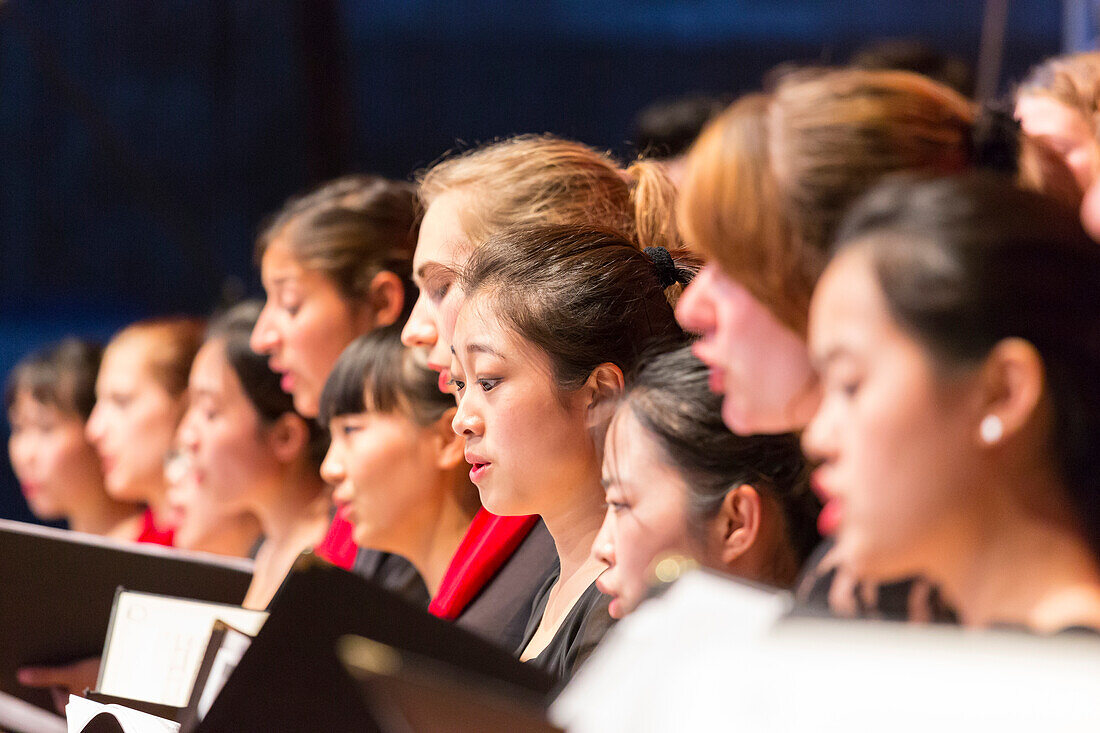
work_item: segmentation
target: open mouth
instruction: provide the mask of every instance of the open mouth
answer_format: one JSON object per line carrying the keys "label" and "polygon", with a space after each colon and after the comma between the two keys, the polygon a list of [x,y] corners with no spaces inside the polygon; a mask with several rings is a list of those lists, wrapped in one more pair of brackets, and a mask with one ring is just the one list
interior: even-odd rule
{"label": "open mouth", "polygon": [[478,482],[485,474],[488,469],[492,464],[487,462],[475,462],[471,464],[470,475],[471,481]]}

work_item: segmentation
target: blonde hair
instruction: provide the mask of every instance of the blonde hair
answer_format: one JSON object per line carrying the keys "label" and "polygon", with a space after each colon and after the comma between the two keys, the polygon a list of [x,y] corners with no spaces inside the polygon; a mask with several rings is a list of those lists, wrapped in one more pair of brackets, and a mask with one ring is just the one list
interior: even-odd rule
{"label": "blonde hair", "polygon": [[418,175],[419,197],[425,211],[442,194],[458,191],[467,197],[459,214],[464,233],[474,248],[494,234],[512,226],[559,225],[596,225],[618,231],[638,247],[663,246],[673,250],[679,243],[674,217],[675,188],[659,163],[642,159],[623,170],[611,156],[582,144],[547,135],[519,135],[443,159]]}
{"label": "blonde hair", "polygon": [[1100,52],[1085,52],[1052,58],[1032,68],[1017,90],[1017,98],[1025,96],[1046,96],[1080,113],[1094,135],[1100,137],[1096,128],[1097,114],[1100,109]]}

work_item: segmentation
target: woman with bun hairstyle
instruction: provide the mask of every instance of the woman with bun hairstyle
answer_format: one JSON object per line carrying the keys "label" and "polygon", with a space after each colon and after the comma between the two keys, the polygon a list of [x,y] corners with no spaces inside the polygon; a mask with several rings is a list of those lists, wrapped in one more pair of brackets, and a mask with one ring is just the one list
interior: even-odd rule
{"label": "woman with bun hairstyle", "polygon": [[[461,296],[459,274],[469,257],[490,237],[514,226],[557,225],[612,226],[636,246],[662,245],[672,247],[678,242],[673,216],[674,188],[659,163],[640,161],[625,169],[609,156],[583,144],[548,135],[521,135],[485,145],[441,160],[420,175],[418,194],[424,213],[413,261],[413,279],[419,287],[419,296],[402,333],[404,344],[428,350],[427,365],[438,373],[442,390],[449,380],[451,338]],[[484,510],[477,515],[460,549],[460,556],[500,567],[500,583],[512,588],[517,614],[531,605],[523,600],[519,578],[526,576],[530,599],[554,565],[556,554],[547,529],[534,517],[497,517]],[[453,576],[454,583],[470,588],[474,575]]]}
{"label": "woman with bun hairstyle", "polygon": [[675,252],[679,242],[674,217],[675,189],[659,162],[641,160],[624,169],[613,158],[586,145],[549,135],[521,135],[486,145],[440,161],[421,174],[417,193],[424,212],[413,260],[413,277],[420,293],[401,336],[407,345],[429,348],[429,366],[444,375],[450,363],[450,335],[461,294],[452,288],[464,263],[483,241],[511,227],[547,225],[596,225],[619,232],[638,247],[663,246]]}
{"label": "woman with bun hairstyle", "polygon": [[318,470],[324,447],[323,430],[296,412],[291,396],[280,388],[280,376],[269,369],[265,358],[250,349],[249,340],[262,305],[247,302],[234,307],[212,323],[190,373],[190,405],[179,427],[178,442],[187,457],[190,476],[198,491],[213,498],[226,515],[251,514],[258,519],[263,541],[257,552],[254,576],[243,605],[263,609],[273,596],[296,558],[305,550],[315,546],[326,533],[330,522],[330,500]]}
{"label": "woman with bun hairstyle", "polygon": [[467,263],[460,283],[464,298],[455,324],[451,373],[459,408],[453,420],[454,431],[465,439],[465,456],[485,509],[499,515],[540,515],[553,539],[559,565],[539,593],[518,655],[565,679],[587,658],[610,624],[607,602],[594,583],[607,567],[590,553],[605,511],[600,465],[606,430],[624,386],[647,344],[675,342],[683,338],[665,292],[690,277],[663,249],[654,248],[652,257],[639,251],[634,243],[614,232],[583,227],[547,226],[507,230],[478,246]]}
{"label": "woman with bun hairstyle", "polygon": [[85,436],[85,426],[95,401],[95,383],[102,353],[100,346],[73,337],[39,350],[21,359],[9,374],[5,390],[5,399],[11,431],[8,447],[12,466],[29,507],[36,517],[45,520],[63,519],[72,530],[130,540],[137,535],[141,520],[141,509],[137,504],[115,500],[105,491],[102,467],[94,449]]}
{"label": "woman with bun hairstyle", "polygon": [[1019,134],[1011,120],[999,113],[981,113],[955,91],[910,72],[848,70],[797,73],[783,80],[772,95],[749,95],[709,125],[691,151],[679,201],[677,221],[686,243],[706,256],[707,264],[680,301],[678,315],[685,328],[700,334],[695,353],[711,367],[715,386],[724,392],[723,414],[730,429],[743,434],[790,431],[802,428],[818,403],[818,388],[804,345],[808,304],[835,228],[848,206],[875,182],[893,171],[920,171],[940,176],[978,168],[1004,170],[1025,185],[1070,203],[1078,203],[1080,193],[1068,170],[1048,149]]}
{"label": "woman with bun hairstyle", "polygon": [[172,545],[172,532],[166,494],[165,461],[172,449],[176,429],[187,406],[187,381],[192,362],[202,340],[203,325],[200,321],[186,318],[165,318],[142,321],[124,328],[112,338],[104,352],[95,387],[96,400],[86,426],[86,436],[98,453],[103,467],[106,490],[115,500],[145,504],[146,510],[133,537],[141,542]]}
{"label": "woman with bun hairstyle", "polygon": [[1009,626],[1048,634],[1079,628],[1100,631],[1100,396],[1100,320],[1094,304],[1100,285],[1100,249],[1084,234],[1073,207],[1015,186],[1005,178],[987,175],[923,181],[903,180],[884,183],[857,203],[838,231],[836,251],[813,296],[809,330],[810,350],[822,376],[824,401],[802,437],[808,455],[821,464],[813,477],[837,520],[836,554],[858,575],[876,582],[918,573],[937,583],[965,626]]}
{"label": "woman with bun hairstyle", "polygon": [[[408,264],[416,234],[416,192],[411,185],[362,174],[336,179],[305,195],[290,200],[266,226],[257,239],[255,256],[267,298],[251,338],[252,349],[268,357],[270,368],[280,376],[280,387],[293,398],[295,410],[305,418],[316,419],[323,386],[339,355],[358,335],[401,321],[412,303]],[[357,549],[350,538],[351,526],[337,513],[329,532],[317,549],[319,555],[347,569],[356,561]],[[367,567],[366,574],[374,575],[383,559],[376,553],[367,553],[360,559]]]}
{"label": "woman with bun hairstyle", "polygon": [[709,390],[707,369],[685,346],[648,358],[629,383],[608,432],[603,461],[603,480],[607,511],[592,551],[608,568],[596,583],[601,591],[612,598],[608,612],[617,619],[631,612],[648,594],[655,562],[670,554],[686,556],[703,566],[738,577],[781,588],[790,588],[807,557],[820,540],[815,524],[821,505],[809,487],[809,471],[795,434],[737,436],[721,420],[721,396]]}
{"label": "woman with bun hairstyle", "polygon": [[481,520],[481,505],[464,458],[464,441],[450,429],[455,410],[454,396],[438,389],[438,376],[424,364],[425,351],[402,346],[399,329],[389,327],[358,338],[339,359],[322,395],[322,417],[330,427],[332,441],[321,472],[334,489],[334,500],[347,508],[357,544],[394,553],[411,560],[423,579],[432,598],[429,611],[512,651],[521,642],[530,613],[532,573],[540,583],[547,571],[524,554],[512,554],[504,568],[494,569],[486,561],[505,554],[481,544],[474,553],[460,551],[470,536],[487,539],[473,524]]}

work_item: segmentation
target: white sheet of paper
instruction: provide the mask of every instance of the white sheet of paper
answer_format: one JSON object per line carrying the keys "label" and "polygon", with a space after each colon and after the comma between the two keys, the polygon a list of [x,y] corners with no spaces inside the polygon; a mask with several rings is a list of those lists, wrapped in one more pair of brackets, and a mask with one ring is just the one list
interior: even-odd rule
{"label": "white sheet of paper", "polygon": [[26,702],[19,698],[0,692],[0,729],[14,731],[18,733],[62,733],[66,730],[64,719],[59,716]]}
{"label": "white sheet of paper", "polygon": [[1047,638],[1015,632],[794,617],[782,614],[783,596],[758,593],[727,580],[699,575],[684,577],[662,597],[646,603],[613,628],[602,645],[551,706],[551,720],[573,733],[612,733],[616,731],[737,729],[842,733],[887,728],[898,733],[938,731],[992,731],[1018,733],[1045,731],[1095,733],[1100,715],[1100,638],[1088,633]]}
{"label": "white sheet of paper", "polygon": [[105,649],[97,691],[105,694],[181,707],[187,703],[215,621],[219,619],[248,634],[257,634],[268,616],[266,612],[219,604],[127,591],[122,591],[116,600],[109,637]]}
{"label": "white sheet of paper", "polygon": [[106,705],[71,694],[66,709],[67,733],[78,733],[98,714],[104,712],[112,714],[119,723],[125,733],[178,733],[180,727],[178,723],[115,704]]}

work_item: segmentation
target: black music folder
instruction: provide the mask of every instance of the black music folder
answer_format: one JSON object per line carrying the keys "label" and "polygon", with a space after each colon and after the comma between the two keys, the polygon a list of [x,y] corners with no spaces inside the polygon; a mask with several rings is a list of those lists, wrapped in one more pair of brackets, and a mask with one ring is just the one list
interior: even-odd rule
{"label": "black music folder", "polygon": [[547,705],[545,697],[503,681],[486,677],[447,663],[427,658],[360,637],[345,636],[338,643],[339,656],[348,672],[360,683],[360,691],[379,726],[386,733],[403,733],[410,730],[419,733],[480,733],[484,731],[524,731],[528,733],[562,733],[547,720]]}
{"label": "black music folder", "polygon": [[478,677],[498,681],[540,700],[554,688],[557,681],[537,668],[519,662],[513,654],[410,603],[382,587],[307,555],[300,559],[269,607],[270,615],[233,672],[210,709],[194,731],[326,731],[332,733],[383,730],[353,680],[340,663],[335,649],[340,638],[350,633],[420,656],[444,662]]}
{"label": "black music folder", "polygon": [[0,690],[53,711],[49,691],[25,688],[16,682],[16,668],[28,665],[63,664],[101,654],[117,588],[233,604],[240,604],[251,581],[252,561],[121,541],[0,519]]}

